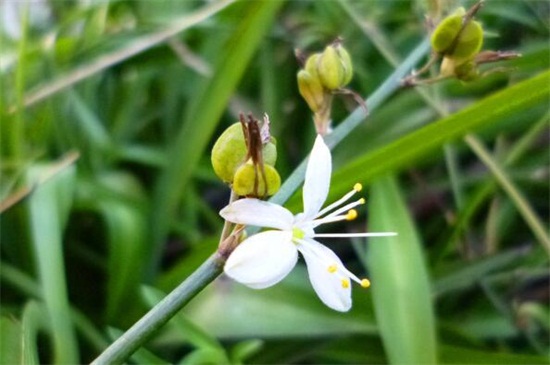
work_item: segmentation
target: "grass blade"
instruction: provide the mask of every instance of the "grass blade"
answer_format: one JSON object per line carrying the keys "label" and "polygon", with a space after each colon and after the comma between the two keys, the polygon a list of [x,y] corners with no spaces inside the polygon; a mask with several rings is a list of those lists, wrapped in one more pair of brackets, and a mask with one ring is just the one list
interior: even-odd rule
{"label": "grass blade", "polygon": [[370,231],[397,231],[399,236],[370,239],[367,261],[373,282],[372,289],[376,317],[387,355],[391,364],[433,364],[437,362],[435,324],[434,313],[431,301],[430,283],[422,251],[422,247],[395,178],[385,177],[374,182],[371,189],[372,197],[370,205]]}
{"label": "grass blade", "polygon": [[550,70],[539,75],[496,93],[467,108],[407,135],[394,142],[361,157],[344,166],[333,174],[333,183],[331,187],[331,198],[343,195],[357,181],[368,181],[376,176],[406,167],[424,157],[450,140],[463,136],[470,132],[496,124],[506,116],[520,113],[533,107],[547,102],[550,95]]}
{"label": "grass blade", "polygon": [[48,97],[97,73],[166,41],[173,36],[203,21],[231,4],[235,0],[222,0],[214,2],[195,12],[175,21],[167,27],[155,32],[139,38],[122,48],[101,56],[87,64],[83,65],[64,75],[35,89],[26,95],[23,105],[28,106],[38,103]]}
{"label": "grass blade", "polygon": [[[48,181],[39,186],[31,196],[28,202],[29,216],[29,223],[35,256],[37,261],[37,268],[44,300],[50,322],[53,339],[55,362],[64,363],[79,363],[78,346],[71,320],[63,255],[62,234],[67,219],[75,182],[75,166],[69,166]],[[34,166],[29,172],[29,181],[36,181],[39,177],[44,176],[44,171],[49,171],[49,166]]]}
{"label": "grass blade", "polygon": [[543,224],[525,197],[508,176],[504,170],[483,145],[480,140],[471,135],[465,136],[468,144],[491,172],[504,191],[508,194],[509,198],[512,200],[537,239],[550,256],[550,238],[547,233],[548,229]]}

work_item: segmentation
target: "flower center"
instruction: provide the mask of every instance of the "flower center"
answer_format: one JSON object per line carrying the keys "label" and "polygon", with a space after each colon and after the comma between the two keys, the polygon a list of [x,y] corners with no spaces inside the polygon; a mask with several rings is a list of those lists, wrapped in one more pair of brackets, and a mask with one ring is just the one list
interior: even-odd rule
{"label": "flower center", "polygon": [[298,241],[298,240],[302,240],[305,236],[305,232],[301,229],[296,227],[293,227],[292,232],[292,239]]}

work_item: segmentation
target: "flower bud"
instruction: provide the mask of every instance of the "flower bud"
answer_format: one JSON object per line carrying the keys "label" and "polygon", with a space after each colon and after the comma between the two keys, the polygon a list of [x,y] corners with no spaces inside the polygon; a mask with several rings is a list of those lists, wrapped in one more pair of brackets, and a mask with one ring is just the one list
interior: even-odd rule
{"label": "flower bud", "polygon": [[270,196],[274,194],[279,190],[281,183],[280,176],[275,168],[266,164],[263,166],[264,172],[262,175],[261,167],[256,168],[252,163],[246,163],[239,167],[235,173],[232,187],[235,193],[241,196],[254,197],[259,197]]}
{"label": "flower bud", "polygon": [[318,57],[317,64],[317,71],[320,80],[324,87],[330,90],[337,90],[347,85],[351,81],[353,70],[350,56],[346,50],[339,41],[338,41],[326,47],[322,54]]}
{"label": "flower bud", "polygon": [[[228,183],[232,183],[237,169],[246,162],[247,149],[241,123],[235,123],[226,129],[220,136],[212,148],[211,161],[214,171],[219,178]],[[275,143],[273,137],[268,143],[264,144],[262,149],[263,157],[263,161],[265,165],[274,165],[276,161],[277,155]]]}

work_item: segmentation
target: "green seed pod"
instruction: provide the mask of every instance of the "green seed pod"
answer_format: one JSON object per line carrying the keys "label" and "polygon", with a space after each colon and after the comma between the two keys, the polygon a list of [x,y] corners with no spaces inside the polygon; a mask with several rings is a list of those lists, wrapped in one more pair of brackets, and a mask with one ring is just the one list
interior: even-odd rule
{"label": "green seed pod", "polygon": [[466,24],[463,28],[464,17],[466,13],[464,8],[458,8],[455,12],[444,19],[435,29],[431,37],[431,44],[434,51],[440,54],[453,59],[458,63],[464,62],[472,58],[480,51],[483,41],[483,29],[479,22],[468,19]]}
{"label": "green seed pod", "polygon": [[[269,165],[264,165],[265,181],[261,172],[259,169],[257,175],[253,163],[246,163],[238,168],[235,173],[232,187],[235,193],[241,196],[258,197],[270,196],[274,194],[279,190],[281,183],[280,177],[276,169]],[[267,190],[266,187],[266,182],[267,184]]]}
{"label": "green seed pod", "polygon": [[475,80],[480,77],[480,73],[478,68],[476,62],[472,61],[467,62],[463,63],[455,68],[455,74],[457,78],[462,81],[467,82]]}
{"label": "green seed pod", "polygon": [[304,68],[305,71],[309,73],[312,77],[317,78],[319,77],[317,71],[317,69],[318,61],[321,55],[321,53],[314,53],[307,58]]}
{"label": "green seed pod", "polygon": [[320,80],[324,87],[330,90],[336,90],[342,88],[350,82],[352,77],[353,71],[351,59],[347,51],[337,41],[337,43],[327,46],[317,61],[317,71]]}
{"label": "green seed pod", "polygon": [[[219,178],[228,183],[232,183],[234,178],[235,173],[238,168],[245,163],[245,159],[247,155],[247,149],[243,132],[242,127],[240,123],[235,123],[226,129],[220,136],[213,147],[211,155],[211,161],[214,171]],[[271,141],[263,146],[263,160],[265,165],[274,165],[276,161],[277,155],[275,141],[272,137]]]}
{"label": "green seed pod", "polygon": [[462,25],[463,17],[465,14],[465,9],[461,7],[441,21],[435,29],[431,37],[431,46],[434,51],[440,54],[445,54],[453,44],[454,41],[460,31]]}
{"label": "green seed pod", "polygon": [[298,85],[299,92],[306,101],[310,109],[314,112],[316,112],[322,109],[326,102],[325,96],[326,92],[318,78],[314,76],[305,70],[300,70],[297,75]]}
{"label": "green seed pod", "polygon": [[480,23],[476,21],[470,21],[464,28],[462,32],[460,33],[458,41],[452,52],[448,55],[456,60],[456,61],[461,63],[472,58],[481,50],[483,42],[483,31],[482,27]]}
{"label": "green seed pod", "polygon": [[455,72],[456,64],[454,60],[452,58],[444,57],[441,63],[440,70],[440,75],[443,76],[448,77],[455,76]]}

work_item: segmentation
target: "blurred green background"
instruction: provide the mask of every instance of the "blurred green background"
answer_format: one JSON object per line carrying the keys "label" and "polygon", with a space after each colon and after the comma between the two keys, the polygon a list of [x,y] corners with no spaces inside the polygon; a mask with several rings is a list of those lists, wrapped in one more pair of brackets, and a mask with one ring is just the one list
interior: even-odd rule
{"label": "blurred green background", "polygon": [[[238,118],[238,112],[269,113],[278,148],[277,168],[284,181],[307,155],[315,136],[311,113],[297,91],[295,48],[315,53],[340,35],[354,63],[354,79],[349,87],[369,99],[370,117],[354,121],[355,101],[345,97],[335,99],[333,121],[344,140],[334,148],[333,199],[359,181],[366,186],[367,207],[356,221],[331,227],[331,231],[391,230],[400,232],[394,240],[323,241],[336,251],[351,270],[372,278],[372,289],[353,288],[354,308],[344,315],[324,307],[311,288],[302,262],[282,284],[257,292],[221,277],[209,286],[141,350],[132,357],[130,363],[303,363],[434,363],[523,364],[548,363],[549,349],[549,129],[550,4],[546,1],[487,1],[477,17],[485,29],[484,49],[517,50],[524,57],[499,64],[510,69],[467,84],[452,80],[416,88],[400,88],[395,68],[408,73],[427,59],[425,16],[474,3],[442,0],[392,1],[177,1],[173,0],[109,1],[3,1],[0,5],[1,114],[1,363],[88,363],[215,251],[223,223],[217,213],[229,200],[229,188],[217,179],[211,168],[209,151],[218,135]],[[299,192],[286,205],[299,212]],[[424,56],[414,65],[410,55]]]}

